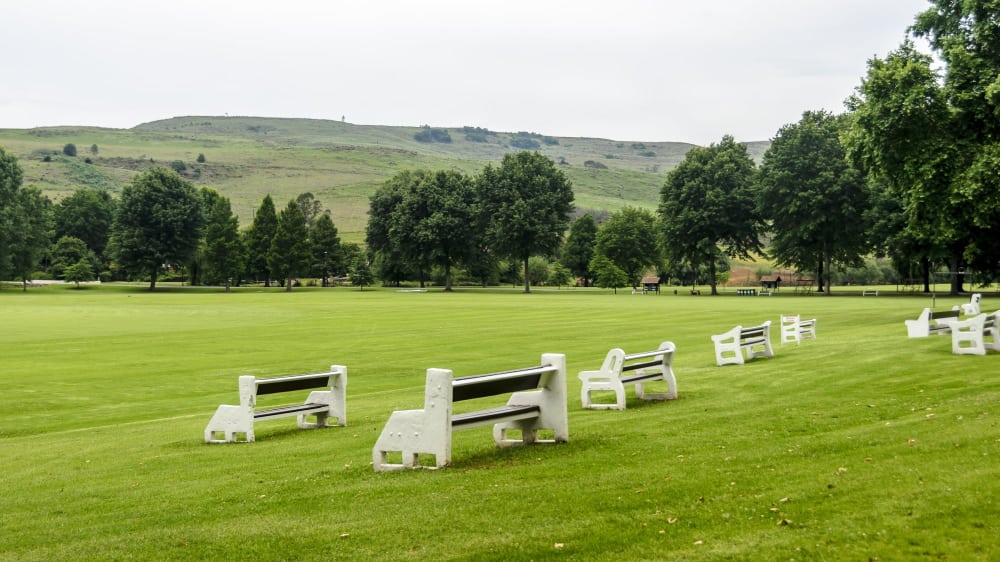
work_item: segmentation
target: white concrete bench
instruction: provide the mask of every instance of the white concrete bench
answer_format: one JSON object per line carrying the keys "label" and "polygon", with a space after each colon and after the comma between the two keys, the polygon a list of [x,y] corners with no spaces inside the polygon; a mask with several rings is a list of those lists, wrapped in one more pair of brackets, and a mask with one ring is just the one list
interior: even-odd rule
{"label": "white concrete bench", "polygon": [[769,333],[771,321],[765,321],[762,325],[746,327],[738,325],[725,333],[711,336],[714,343],[717,365],[721,366],[727,364],[744,364],[744,355],[748,360],[757,357],[773,357],[773,352],[770,341]]}
{"label": "white concrete bench", "polygon": [[959,355],[964,354],[985,355],[987,350],[1000,351],[1000,310],[991,314],[981,313],[971,318],[965,320],[952,322],[950,325],[952,338],[952,352]]}
{"label": "white concrete bench", "polygon": [[945,311],[933,311],[929,308],[924,308],[916,320],[904,320],[909,338],[924,337],[928,337],[931,333],[942,334],[946,334],[950,332],[950,325],[953,321],[957,321],[960,315],[957,305],[953,309]]}
{"label": "white concrete bench", "polygon": [[[671,341],[665,341],[655,350],[626,355],[621,348],[610,349],[598,371],[582,371],[578,375],[582,382],[581,401],[584,408],[597,409],[616,409],[623,410],[626,406],[625,385],[635,385],[637,398],[648,400],[668,400],[677,398],[676,380],[672,368],[672,363],[675,346]],[[594,403],[591,393],[598,391],[614,391],[616,399],[615,403]],[[666,392],[658,393],[646,393],[643,383],[662,382],[666,384]]]}
{"label": "white concrete bench", "polygon": [[878,296],[879,291],[874,289],[866,289],[862,291],[862,296]]}
{"label": "white concrete bench", "polygon": [[[376,472],[420,467],[418,456],[423,453],[433,455],[436,469],[451,464],[452,431],[492,425],[495,444],[499,447],[523,444],[568,442],[568,425],[566,383],[566,362],[564,354],[542,354],[542,365],[495,373],[455,378],[451,370],[431,368],[426,371],[424,409],[396,411],[392,413],[373,449],[373,467]],[[456,402],[510,394],[506,405],[456,414],[453,409]],[[397,452],[402,453],[401,463],[389,463],[388,455]],[[538,430],[552,431],[551,439],[539,439]],[[520,439],[512,437],[512,432],[520,432]]]}
{"label": "white concrete bench", "polygon": [[981,294],[976,293],[971,296],[969,303],[961,304],[961,309],[964,316],[974,316],[980,314],[981,310],[980,311]]}
{"label": "white concrete bench", "polygon": [[781,318],[781,344],[788,342],[800,343],[804,339],[816,339],[816,319],[801,320],[799,315],[783,315]]}
{"label": "white concrete bench", "polygon": [[745,296],[746,295],[753,296],[757,296],[757,290],[754,288],[739,288],[735,291],[737,295]]}
{"label": "white concrete bench", "polygon": [[[255,442],[254,426],[256,422],[295,416],[299,428],[331,427],[330,418],[335,418],[339,426],[346,426],[346,396],[347,370],[345,366],[333,365],[329,372],[285,376],[259,379],[251,375],[239,376],[239,405],[220,405],[205,429],[205,443],[238,442],[240,433],[244,435],[246,442]],[[258,396],[306,390],[324,387],[328,390],[312,390],[303,403],[257,409]],[[307,420],[311,417],[315,418],[314,423]]]}

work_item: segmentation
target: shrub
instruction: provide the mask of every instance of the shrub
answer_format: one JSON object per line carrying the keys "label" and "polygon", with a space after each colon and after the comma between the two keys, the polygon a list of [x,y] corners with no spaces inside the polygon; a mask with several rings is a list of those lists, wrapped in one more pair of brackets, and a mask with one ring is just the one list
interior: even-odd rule
{"label": "shrub", "polygon": [[206,159],[203,153],[199,153],[196,160],[199,163],[205,163]]}
{"label": "shrub", "polygon": [[537,149],[541,146],[539,142],[531,138],[527,137],[516,136],[511,139],[510,144],[511,146],[527,150]]}
{"label": "shrub", "polygon": [[446,130],[440,129],[433,129],[426,125],[422,129],[414,135],[414,139],[419,142],[428,143],[436,142],[441,143],[451,143],[452,141],[450,135]]}
{"label": "shrub", "polygon": [[606,165],[600,162],[592,160],[588,160],[584,162],[584,166],[589,168],[598,169],[607,169]]}
{"label": "shrub", "polygon": [[77,149],[74,143],[69,143],[63,146],[63,152],[66,156],[75,157],[77,154]]}
{"label": "shrub", "polygon": [[656,157],[656,153],[652,151],[644,151],[639,153],[640,156],[647,157]]}

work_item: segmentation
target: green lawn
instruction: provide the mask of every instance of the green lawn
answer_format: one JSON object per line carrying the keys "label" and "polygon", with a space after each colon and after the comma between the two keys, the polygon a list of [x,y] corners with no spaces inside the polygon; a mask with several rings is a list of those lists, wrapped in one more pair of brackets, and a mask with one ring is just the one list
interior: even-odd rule
{"label": "green lawn", "polygon": [[[534,291],[464,289],[452,294],[381,289],[222,290],[101,286],[78,290],[59,286],[29,290],[1,289],[0,386],[0,560],[835,560],[1000,560],[1000,355],[953,356],[948,337],[907,340],[903,319],[915,318],[932,297],[883,291],[878,297],[779,294],[772,297],[637,295],[586,290]],[[370,449],[392,410],[422,408],[425,369],[452,368],[458,377],[536,364],[543,352],[565,353],[568,359],[570,443],[495,450],[488,427],[456,432],[451,468],[373,473]],[[348,365],[348,427],[299,431],[291,418],[258,424],[255,444],[206,445],[202,433],[217,404],[236,403],[239,374],[267,376],[324,370],[334,363]],[[673,340],[680,400],[639,404],[630,390],[626,411],[581,410],[577,371],[597,368],[610,346],[634,352],[652,349],[664,340]],[[791,313],[817,319],[817,340],[781,346],[774,330],[775,358],[717,368],[709,335]],[[938,310],[969,299],[939,295],[933,301]],[[982,309],[997,309],[996,294],[986,294]]]}

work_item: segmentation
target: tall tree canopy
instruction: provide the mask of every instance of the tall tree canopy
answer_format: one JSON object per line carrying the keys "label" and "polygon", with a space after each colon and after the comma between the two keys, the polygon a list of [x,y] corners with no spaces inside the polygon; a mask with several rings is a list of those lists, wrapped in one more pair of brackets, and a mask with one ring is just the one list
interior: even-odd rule
{"label": "tall tree canopy", "polygon": [[162,268],[178,266],[189,262],[201,239],[201,229],[204,223],[201,200],[194,186],[175,172],[162,167],[155,167],[135,177],[122,192],[112,230],[111,243],[120,266],[129,273],[147,275],[150,280],[150,291],[154,290],[157,278]]}
{"label": "tall tree canopy", "polygon": [[324,287],[328,282],[328,277],[332,274],[339,274],[346,273],[346,265],[344,264],[343,253],[337,227],[328,213],[323,213],[318,217],[313,225],[308,229],[313,271],[323,279]]}
{"label": "tall tree canopy", "polygon": [[760,237],[762,224],[756,209],[754,182],[755,165],[744,144],[736,143],[732,136],[725,135],[720,142],[690,150],[683,161],[669,173],[662,189],[659,213],[663,230],[663,246],[666,257],[675,264],[686,262],[694,269],[704,265],[708,267],[712,295],[717,294],[717,260],[723,256],[752,259],[752,254],[761,252]]}
{"label": "tall tree canopy", "polygon": [[243,247],[239,232],[238,218],[232,213],[231,204],[228,198],[220,196],[214,202],[208,213],[205,230],[204,260],[205,270],[204,278],[207,283],[223,283],[228,293],[233,278],[239,280],[243,268]]}
{"label": "tall tree canopy", "polygon": [[15,157],[0,147],[0,279],[7,279],[11,272],[11,257],[15,235],[14,228],[15,202],[23,180],[23,172]]}
{"label": "tall tree canopy", "polygon": [[863,219],[870,204],[864,178],[858,170],[850,166],[846,158],[846,151],[840,141],[840,134],[846,125],[846,118],[821,111],[806,111],[798,123],[786,125],[781,128],[765,153],[758,174],[758,202],[762,217],[768,221],[771,240],[769,252],[779,265],[818,271],[819,290],[823,291],[834,261],[844,264],[858,264],[867,250],[866,225]]}
{"label": "tall tree canopy", "polygon": [[528,261],[531,256],[554,253],[559,247],[570,220],[574,197],[571,183],[550,159],[537,152],[520,152],[505,155],[498,167],[487,165],[476,181],[480,209],[481,224],[490,247],[499,254],[522,262],[525,274],[525,292],[530,292]]}
{"label": "tall tree canopy", "polygon": [[260,206],[255,213],[252,223],[246,233],[245,239],[246,265],[249,275],[256,280],[263,280],[266,286],[270,286],[270,280],[272,276],[271,270],[268,264],[268,256],[273,238],[277,229],[277,213],[272,197],[268,194],[263,199]]}
{"label": "tall tree canopy", "polygon": [[54,222],[56,239],[68,236],[80,239],[99,257],[104,254],[114,217],[116,202],[108,191],[91,188],[80,188],[54,205]]}
{"label": "tall tree canopy", "polygon": [[611,214],[609,218],[598,231],[596,237],[596,253],[602,255],[626,274],[627,281],[634,289],[638,286],[646,270],[658,266],[661,260],[657,232],[656,216],[651,212],[640,208],[627,206]]}
{"label": "tall tree canopy", "polygon": [[268,266],[275,276],[281,279],[285,279],[286,291],[291,291],[294,278],[306,271],[309,265],[310,251],[305,218],[298,203],[294,199],[278,214],[276,231],[267,256]]}
{"label": "tall tree canopy", "polygon": [[589,213],[581,216],[572,225],[562,253],[562,263],[574,275],[582,279],[585,286],[589,285],[589,281],[595,276],[590,269],[590,263],[594,256],[597,232],[597,225],[593,216]]}

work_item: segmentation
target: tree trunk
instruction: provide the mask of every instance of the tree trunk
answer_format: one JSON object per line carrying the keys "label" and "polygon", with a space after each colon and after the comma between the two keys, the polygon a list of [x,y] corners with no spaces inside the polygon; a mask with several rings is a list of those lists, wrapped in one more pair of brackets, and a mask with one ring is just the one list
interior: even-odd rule
{"label": "tree trunk", "polygon": [[824,292],[824,270],[823,261],[822,257],[817,261],[819,261],[817,269],[817,286],[818,284],[817,292],[822,293]]}
{"label": "tree trunk", "polygon": [[949,274],[950,278],[950,293],[953,297],[959,295],[962,291],[963,281],[962,277],[959,273],[961,269],[961,259],[960,255],[953,253],[949,262],[949,266],[950,270]]}
{"label": "tree trunk", "polygon": [[529,257],[525,256],[523,260],[524,270],[524,293],[530,293],[529,267]]}
{"label": "tree trunk", "polygon": [[157,273],[155,270],[151,272],[151,277],[149,289],[150,292],[154,291],[156,283],[157,277]]}
{"label": "tree trunk", "polygon": [[922,276],[924,287],[924,293],[931,293],[930,284],[930,260],[926,257],[921,258]]}
{"label": "tree trunk", "polygon": [[451,274],[450,263],[445,263],[445,285],[444,292],[452,292],[452,278]]}
{"label": "tree trunk", "polygon": [[715,256],[712,256],[709,261],[710,287],[710,295],[718,295],[717,289],[716,270],[717,268]]}
{"label": "tree trunk", "polygon": [[830,297],[831,293],[832,281],[831,282],[832,270],[831,266],[832,264],[832,257],[829,252],[824,249],[824,254],[826,277],[826,295]]}

